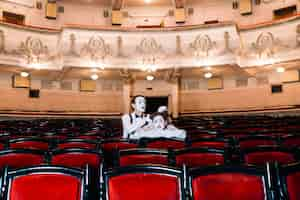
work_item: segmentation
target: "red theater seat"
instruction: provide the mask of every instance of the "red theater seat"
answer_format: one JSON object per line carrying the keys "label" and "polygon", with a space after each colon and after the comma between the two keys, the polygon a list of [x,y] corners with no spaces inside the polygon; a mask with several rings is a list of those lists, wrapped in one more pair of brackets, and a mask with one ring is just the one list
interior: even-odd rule
{"label": "red theater seat", "polygon": [[184,141],[175,139],[167,138],[156,138],[154,139],[149,139],[145,140],[147,149],[148,148],[159,149],[180,149],[185,147],[186,145]]}
{"label": "red theater seat", "polygon": [[144,149],[138,148],[140,149],[136,149],[120,150],[118,156],[119,157],[115,160],[118,160],[118,165],[121,166],[133,165],[142,164],[159,164],[168,165],[169,161],[169,155],[168,151],[164,150],[150,149]]}
{"label": "red theater seat", "polygon": [[83,139],[75,138],[71,139],[67,139],[59,141],[56,147],[57,148],[59,149],[74,148],[93,149],[97,149],[99,146],[99,145],[96,141]]}
{"label": "red theater seat", "polygon": [[176,165],[176,166],[180,166],[185,165],[189,167],[196,167],[205,166],[216,165],[220,165],[224,164],[227,159],[227,153],[222,149],[202,148],[188,148],[184,149],[176,150],[174,152],[174,157]]}
{"label": "red theater seat", "polygon": [[281,146],[288,148],[299,147],[300,147],[300,136],[298,135],[288,135],[290,136],[283,137],[281,142]]}
{"label": "red theater seat", "polygon": [[79,200],[83,200],[87,199],[87,187],[88,183],[85,181],[88,181],[87,175],[84,170],[79,170],[54,166],[36,166],[38,167],[26,168],[14,171],[8,171],[5,175],[6,179],[4,181],[5,193],[5,199],[16,200]]}
{"label": "red theater seat", "polygon": [[281,194],[286,198],[281,198],[284,199],[295,200],[299,200],[300,198],[299,188],[300,186],[300,163],[295,163],[293,164],[292,164],[281,166],[279,168],[280,183],[279,183],[281,191]]}
{"label": "red theater seat", "polygon": [[263,165],[267,162],[277,162],[281,164],[286,164],[296,162],[294,152],[288,149],[277,147],[279,146],[257,146],[259,147],[246,149],[241,152],[243,158],[245,163],[248,164],[259,165]]}
{"label": "red theater seat", "polygon": [[223,149],[228,147],[229,143],[229,139],[219,138],[200,138],[202,139],[197,139],[189,141],[189,146],[194,147],[200,147],[217,148],[219,149],[223,148]]}
{"label": "red theater seat", "polygon": [[246,137],[239,138],[239,140],[238,141],[240,149],[252,148],[263,145],[277,145],[277,142],[275,138],[268,136],[250,136]]}
{"label": "red theater seat", "polygon": [[4,150],[0,151],[0,168],[5,168],[3,167],[8,166],[11,168],[17,168],[26,167],[43,164],[45,160],[45,154],[44,152],[39,150],[21,149],[13,149],[9,150]]}
{"label": "red theater seat", "polygon": [[195,168],[189,171],[189,176],[190,192],[193,200],[203,200],[201,199],[210,200],[264,200],[268,199],[268,193],[266,172],[262,169],[258,169],[246,167],[220,166],[215,167],[199,168]]}
{"label": "red theater seat", "polygon": [[49,143],[47,140],[40,138],[34,138],[28,137],[30,138],[18,138],[9,140],[9,148],[12,149],[35,149],[47,151],[49,148]]}
{"label": "red theater seat", "polygon": [[129,166],[127,167],[123,167],[117,168],[104,172],[104,183],[107,187],[105,188],[104,195],[107,199],[106,200],[171,200],[184,200],[183,175],[183,171],[173,168],[169,168],[161,166]]}
{"label": "red theater seat", "polygon": [[51,164],[56,165],[58,165],[68,167],[72,167],[84,169],[87,164],[93,168],[94,170],[98,169],[103,159],[101,152],[94,150],[86,149],[72,148],[68,149],[58,149],[51,152]]}
{"label": "red theater seat", "polygon": [[125,139],[108,139],[101,142],[101,146],[104,151],[111,152],[117,149],[119,150],[128,149],[137,148],[138,146],[138,144]]}

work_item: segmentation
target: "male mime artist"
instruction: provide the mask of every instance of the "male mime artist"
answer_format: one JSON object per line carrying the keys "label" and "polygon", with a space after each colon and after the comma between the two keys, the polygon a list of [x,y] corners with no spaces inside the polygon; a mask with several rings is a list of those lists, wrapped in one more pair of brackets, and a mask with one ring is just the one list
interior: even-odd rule
{"label": "male mime artist", "polygon": [[151,122],[150,115],[146,115],[145,113],[146,107],[146,100],[144,96],[140,95],[133,97],[132,102],[131,100],[131,105],[133,109],[133,112],[128,114],[124,114],[122,117],[123,134],[123,138],[129,138],[131,134],[134,134],[137,129],[142,128],[151,124]]}

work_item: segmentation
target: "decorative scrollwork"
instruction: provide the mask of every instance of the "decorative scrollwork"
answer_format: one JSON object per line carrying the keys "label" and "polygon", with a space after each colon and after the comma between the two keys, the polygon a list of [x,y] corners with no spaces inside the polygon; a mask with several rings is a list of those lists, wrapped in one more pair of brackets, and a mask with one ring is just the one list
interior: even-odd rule
{"label": "decorative scrollwork", "polygon": [[85,44],[81,50],[81,56],[90,56],[91,60],[95,61],[96,60],[102,59],[102,60],[106,57],[111,54],[110,46],[109,45],[105,43],[104,39],[100,36],[95,36],[91,37],[86,45]]}
{"label": "decorative scrollwork", "polygon": [[156,69],[156,63],[158,59],[162,58],[162,57],[164,54],[161,46],[154,38],[150,37],[151,38],[143,38],[140,43],[136,48],[137,52],[141,55],[142,59],[142,66],[143,64],[142,70],[147,71],[155,71]]}
{"label": "decorative scrollwork", "polygon": [[140,53],[150,55],[156,54],[158,52],[162,49],[161,45],[158,44],[155,39],[151,37],[152,38],[143,38],[140,43],[137,47],[137,49]]}
{"label": "decorative scrollwork", "polygon": [[26,56],[27,60],[28,63],[39,62],[41,58],[45,56],[49,56],[48,48],[45,44],[44,46],[43,43],[39,38],[34,38],[30,36],[28,36],[25,42],[22,42],[19,48],[19,52],[24,55]]}
{"label": "decorative scrollwork", "polygon": [[265,57],[268,58],[272,57],[274,55],[275,39],[272,33],[268,32],[266,33],[262,33],[257,37],[256,41],[253,45],[254,47],[257,51],[259,58]]}
{"label": "decorative scrollwork", "polygon": [[190,43],[190,48],[193,50],[194,56],[199,57],[205,57],[209,56],[209,52],[216,46],[216,42],[213,42],[209,36],[207,35],[198,35],[192,43]]}

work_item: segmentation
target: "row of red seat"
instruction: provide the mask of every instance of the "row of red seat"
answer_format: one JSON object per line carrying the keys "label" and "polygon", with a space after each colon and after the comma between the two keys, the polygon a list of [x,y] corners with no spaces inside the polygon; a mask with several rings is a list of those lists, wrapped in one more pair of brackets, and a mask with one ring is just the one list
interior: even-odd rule
{"label": "row of red seat", "polygon": [[238,149],[241,150],[258,146],[265,145],[277,145],[286,148],[300,147],[300,135],[291,135],[284,137],[277,137],[267,136],[255,135],[237,139],[223,138],[201,138],[190,140],[184,141],[173,139],[162,138],[148,139],[143,139],[139,141],[132,141],[124,139],[117,139],[119,138],[100,140],[91,140],[85,139],[75,138],[56,140],[50,140],[45,138],[37,137],[23,137],[10,139],[6,138],[0,141],[0,149],[12,149],[23,148],[32,149],[47,150],[57,148],[61,149],[66,148],[76,148],[97,149],[101,148],[107,151],[112,151],[112,149],[120,149],[144,147],[150,148],[165,149],[179,149],[187,147],[197,147],[224,148]]}
{"label": "row of red seat", "polygon": [[240,156],[237,161],[230,152],[226,149],[200,148],[187,148],[175,150],[145,149],[140,148],[115,151],[114,154],[105,154],[99,150],[83,149],[77,148],[57,149],[50,151],[45,151],[29,149],[13,149],[0,151],[0,170],[6,166],[13,168],[17,168],[43,164],[60,165],[70,167],[82,168],[88,164],[94,171],[98,171],[100,164],[104,163],[106,167],[112,167],[133,165],[140,164],[161,164],[181,167],[179,166],[185,165],[189,167],[199,167],[203,166],[236,164],[247,165],[263,165],[267,162],[277,162],[281,164],[287,164],[299,161],[299,151],[295,151],[275,146],[260,146],[260,147],[248,149],[245,151],[241,152]]}
{"label": "row of red seat", "polygon": [[300,186],[300,163],[296,163],[291,165],[286,165],[268,164],[262,167],[240,166],[214,166],[198,168],[176,168],[159,165],[136,165],[102,170],[98,181],[100,183],[97,187],[100,197],[91,196],[91,182],[88,175],[88,169],[82,170],[57,166],[38,166],[13,170],[4,170],[1,179],[1,198],[13,200],[81,200],[95,199],[108,200],[167,200],[165,199],[176,200],[190,199],[197,200],[205,199],[212,200],[217,200],[221,199],[226,200],[275,200],[283,199],[298,200],[300,196],[298,189]]}

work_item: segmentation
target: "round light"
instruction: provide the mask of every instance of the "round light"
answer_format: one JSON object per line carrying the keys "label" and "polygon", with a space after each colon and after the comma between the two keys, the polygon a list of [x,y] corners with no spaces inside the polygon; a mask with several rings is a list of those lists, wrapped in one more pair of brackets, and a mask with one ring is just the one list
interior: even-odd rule
{"label": "round light", "polygon": [[98,70],[97,68],[93,68],[92,67],[91,72],[95,73],[99,71]]}
{"label": "round light", "polygon": [[208,79],[209,78],[211,78],[213,74],[210,72],[208,72],[204,74],[204,77]]}
{"label": "round light", "polygon": [[146,80],[151,81],[155,79],[156,78],[152,75],[147,75],[146,78]]}
{"label": "round light", "polygon": [[91,77],[92,80],[96,80],[100,77],[96,74],[92,74]]}
{"label": "round light", "polygon": [[212,69],[210,66],[205,67],[206,70],[209,71]]}
{"label": "round light", "polygon": [[20,73],[21,77],[28,77],[29,75],[29,73],[28,72],[24,72],[24,71]]}
{"label": "round light", "polygon": [[145,0],[146,5],[147,4],[151,3],[151,0]]}
{"label": "round light", "polygon": [[285,68],[283,67],[277,67],[276,70],[278,73],[282,73],[285,72]]}

